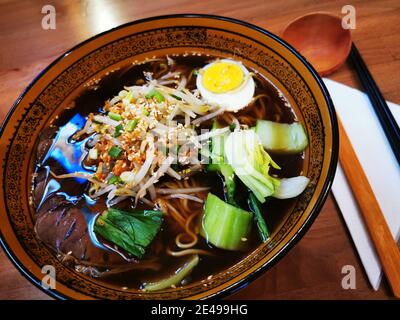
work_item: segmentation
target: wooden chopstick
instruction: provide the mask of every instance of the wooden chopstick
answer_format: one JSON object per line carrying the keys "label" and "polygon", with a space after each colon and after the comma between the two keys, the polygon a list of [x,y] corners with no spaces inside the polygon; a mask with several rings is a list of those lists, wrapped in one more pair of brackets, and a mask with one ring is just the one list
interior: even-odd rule
{"label": "wooden chopstick", "polygon": [[396,298],[400,298],[400,251],[395,240],[392,235],[366,176],[359,161],[339,118],[338,117],[340,139],[339,150],[339,156],[340,162],[359,207],[377,253],[388,281]]}
{"label": "wooden chopstick", "polygon": [[366,65],[354,43],[353,43],[349,57],[355,68],[361,82],[369,98],[382,127],[394,153],[394,154],[400,166],[400,129],[395,120],[387,104]]}

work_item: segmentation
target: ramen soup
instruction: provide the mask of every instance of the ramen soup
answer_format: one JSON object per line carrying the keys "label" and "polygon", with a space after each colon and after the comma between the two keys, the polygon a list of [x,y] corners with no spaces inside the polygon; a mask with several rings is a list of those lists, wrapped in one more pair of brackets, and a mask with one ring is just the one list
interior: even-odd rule
{"label": "ramen soup", "polygon": [[286,98],[268,79],[236,60],[192,54],[152,58],[115,70],[84,90],[71,107],[60,113],[42,133],[38,142],[36,163],[32,186],[32,202],[36,212],[35,229],[37,236],[64,263],[80,273],[123,288],[151,291],[180,287],[206,278],[232,266],[263,242],[267,242],[296,197],[306,189],[309,179],[302,175],[304,151],[308,145],[307,135]]}

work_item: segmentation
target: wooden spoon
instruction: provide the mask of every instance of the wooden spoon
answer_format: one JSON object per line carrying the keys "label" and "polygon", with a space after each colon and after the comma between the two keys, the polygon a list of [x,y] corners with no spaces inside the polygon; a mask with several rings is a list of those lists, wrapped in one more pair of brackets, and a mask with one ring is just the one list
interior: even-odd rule
{"label": "wooden spoon", "polygon": [[[389,282],[395,297],[400,299],[400,251],[395,240],[392,235],[366,176],[340,120],[338,117],[340,138],[339,155],[340,162],[359,207],[386,276]],[[320,75],[326,75],[337,69],[346,60],[351,48],[351,32],[342,28],[340,18],[329,14],[319,12],[303,16],[290,23],[283,32],[282,37],[292,45],[311,62]]]}
{"label": "wooden spoon", "polygon": [[350,29],[342,29],[341,20],[339,17],[323,12],[317,12],[302,16],[288,24],[282,34],[282,38],[288,42],[298,50],[315,68],[321,76],[327,75],[338,69],[346,60],[350,52],[352,43]]}

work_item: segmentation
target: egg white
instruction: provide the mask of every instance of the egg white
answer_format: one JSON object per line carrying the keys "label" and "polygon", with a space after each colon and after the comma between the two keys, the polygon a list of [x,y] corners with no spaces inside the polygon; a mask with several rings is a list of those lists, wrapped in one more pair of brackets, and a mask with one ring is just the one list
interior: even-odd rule
{"label": "egg white", "polygon": [[[211,105],[216,105],[224,108],[228,111],[236,112],[245,107],[249,104],[254,95],[255,89],[255,84],[253,78],[249,75],[249,71],[244,67],[242,63],[233,60],[227,59],[223,59],[219,62],[223,62],[232,63],[238,65],[241,69],[243,71],[245,83],[238,88],[224,93],[215,93],[210,91],[203,86],[203,81],[202,72],[199,72],[197,76],[196,85],[201,95],[205,102]],[[217,62],[212,62],[201,69],[204,71],[211,66]]]}

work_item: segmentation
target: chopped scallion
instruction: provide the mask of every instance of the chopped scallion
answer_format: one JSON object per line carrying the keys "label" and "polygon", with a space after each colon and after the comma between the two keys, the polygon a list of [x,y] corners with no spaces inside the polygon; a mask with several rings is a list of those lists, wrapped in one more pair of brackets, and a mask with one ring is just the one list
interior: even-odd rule
{"label": "chopped scallion", "polygon": [[120,124],[119,125],[115,127],[114,137],[118,137],[122,134],[123,126],[124,125]]}
{"label": "chopped scallion", "polygon": [[131,103],[132,99],[133,99],[133,95],[132,91],[129,91],[123,99],[124,104],[126,104],[126,105],[130,103]]}
{"label": "chopped scallion", "polygon": [[144,116],[148,116],[150,113],[148,109],[144,109],[142,113]]}
{"label": "chopped scallion", "polygon": [[107,114],[109,115],[107,116],[113,120],[117,121],[121,121],[123,119],[121,115],[116,113],[110,112]]}
{"label": "chopped scallion", "polygon": [[151,99],[155,98],[157,101],[157,102],[161,103],[161,102],[165,101],[165,99],[163,95],[158,91],[154,89],[147,94],[145,96],[146,99]]}
{"label": "chopped scallion", "polygon": [[138,122],[138,119],[133,119],[135,120],[131,120],[127,123],[126,127],[126,131],[131,132],[133,131],[136,126]]}
{"label": "chopped scallion", "polygon": [[114,184],[118,184],[123,183],[122,179],[120,177],[116,176],[112,176],[107,182],[109,185]]}
{"label": "chopped scallion", "polygon": [[173,94],[170,94],[172,97],[179,101],[180,101],[182,100],[183,99]]}
{"label": "chopped scallion", "polygon": [[113,158],[118,158],[122,152],[122,149],[118,147],[114,146],[108,151],[108,154]]}

